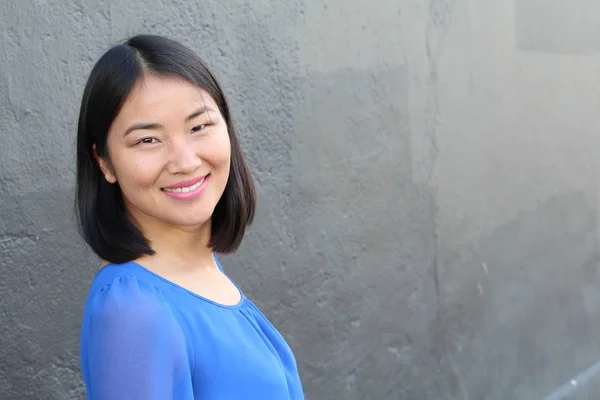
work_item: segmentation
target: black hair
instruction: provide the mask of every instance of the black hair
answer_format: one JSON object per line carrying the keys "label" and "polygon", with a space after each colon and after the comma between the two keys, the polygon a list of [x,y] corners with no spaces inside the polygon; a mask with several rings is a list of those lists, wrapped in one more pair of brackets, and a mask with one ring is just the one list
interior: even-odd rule
{"label": "black hair", "polygon": [[94,66],[85,86],[79,115],[77,137],[76,210],[79,228],[84,239],[100,258],[112,263],[121,263],[154,253],[148,241],[127,215],[119,185],[107,182],[94,156],[93,149],[95,145],[98,156],[110,158],[107,149],[107,138],[110,127],[136,83],[144,73],[150,73],[181,78],[203,89],[213,98],[226,122],[231,146],[231,164],[228,180],[223,194],[216,206],[212,216],[212,226],[209,246],[217,253],[232,253],[241,245],[246,228],[253,221],[256,204],[256,195],[253,180],[245,160],[232,122],[229,108],[222,89],[204,61],[189,48],[176,41],[156,35],[137,35],[111,48],[103,54]]}

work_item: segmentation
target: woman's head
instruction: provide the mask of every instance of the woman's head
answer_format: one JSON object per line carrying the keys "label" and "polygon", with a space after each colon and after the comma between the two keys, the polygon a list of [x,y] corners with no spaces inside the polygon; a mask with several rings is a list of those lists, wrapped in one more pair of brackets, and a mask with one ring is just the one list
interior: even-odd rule
{"label": "woman's head", "polygon": [[211,228],[209,245],[215,252],[233,252],[240,245],[246,226],[253,220],[255,205],[254,186],[239,145],[226,100],[218,83],[203,61],[189,49],[174,41],[159,36],[139,35],[108,50],[94,66],[85,88],[80,112],[77,141],[77,186],[76,201],[80,228],[85,239],[99,257],[112,262],[125,262],[154,252],[140,229],[149,224],[176,227],[180,229],[195,230],[209,223]]}

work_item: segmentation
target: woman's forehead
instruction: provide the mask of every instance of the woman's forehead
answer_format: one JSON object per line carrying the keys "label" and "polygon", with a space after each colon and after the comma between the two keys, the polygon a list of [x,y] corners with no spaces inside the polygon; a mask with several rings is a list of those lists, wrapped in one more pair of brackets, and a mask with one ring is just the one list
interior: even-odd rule
{"label": "woman's forehead", "polygon": [[214,99],[209,95],[207,91],[192,83],[180,78],[167,76],[159,76],[151,74],[147,74],[138,80],[122,107],[118,117],[131,118],[156,117],[160,115],[166,114],[174,116],[178,114],[186,115],[202,106],[217,110],[218,108]]}

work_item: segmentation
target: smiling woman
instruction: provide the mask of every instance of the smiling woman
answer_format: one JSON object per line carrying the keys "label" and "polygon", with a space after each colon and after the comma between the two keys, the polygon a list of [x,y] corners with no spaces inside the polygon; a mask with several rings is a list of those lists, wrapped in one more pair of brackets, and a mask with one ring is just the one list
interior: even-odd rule
{"label": "smiling woman", "polygon": [[193,52],[177,42],[158,36],[140,35],[108,50],[94,66],[85,88],[80,113],[77,141],[77,209],[82,236],[103,262],[92,283],[85,306],[81,331],[81,365],[89,400],[145,399],[303,399],[302,387],[293,353],[283,338],[262,313],[225,274],[215,254],[233,252],[240,246],[247,225],[252,222],[255,206],[254,185],[243,156],[222,90],[204,62]]}
{"label": "smiling woman", "polygon": [[[204,233],[207,244],[209,240],[208,222],[224,191],[229,178],[231,146],[227,123],[223,118],[215,101],[205,90],[192,83],[181,79],[148,72],[137,80],[109,129],[104,152],[97,151],[94,155],[106,181],[112,184],[118,183],[127,213],[144,231],[144,237],[151,239],[158,233],[154,229],[164,232],[164,224],[174,227],[186,227]],[[251,181],[240,150],[236,148],[236,155],[243,167],[239,173],[247,183],[241,189],[252,190]],[[247,208],[253,208],[253,203],[243,200]],[[249,219],[247,215],[239,215],[244,220]],[[248,193],[248,199],[253,199],[253,193]],[[221,221],[213,220],[214,227]],[[172,200],[186,200],[176,203]],[[237,234],[244,234],[242,229]]]}

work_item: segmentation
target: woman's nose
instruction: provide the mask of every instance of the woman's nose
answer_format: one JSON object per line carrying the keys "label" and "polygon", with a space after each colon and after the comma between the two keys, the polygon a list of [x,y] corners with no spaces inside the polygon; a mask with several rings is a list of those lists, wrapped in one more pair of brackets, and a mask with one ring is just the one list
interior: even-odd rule
{"label": "woman's nose", "polygon": [[185,140],[181,140],[176,143],[172,143],[170,150],[171,154],[168,171],[173,174],[188,174],[193,173],[196,169],[202,165],[202,161],[195,148],[192,144]]}

